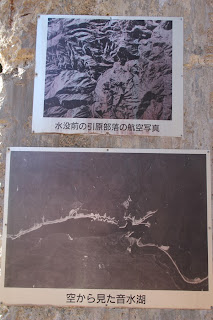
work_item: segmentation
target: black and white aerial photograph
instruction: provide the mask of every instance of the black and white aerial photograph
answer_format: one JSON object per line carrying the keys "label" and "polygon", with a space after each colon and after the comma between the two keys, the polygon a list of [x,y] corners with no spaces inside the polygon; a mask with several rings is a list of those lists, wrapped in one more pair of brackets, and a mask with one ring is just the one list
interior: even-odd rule
{"label": "black and white aerial photograph", "polygon": [[83,118],[116,119],[155,120],[172,120],[172,77],[173,21],[169,20],[118,19],[114,18],[103,19],[79,17],[65,18],[48,18],[46,58],[45,85],[43,112],[43,117],[60,118]]}
{"label": "black and white aerial photograph", "polygon": [[71,288],[94,289],[168,290],[199,291],[208,291],[207,199],[206,164],[206,154],[162,153],[151,152],[146,153],[122,152],[96,152],[92,151],[11,151],[10,161],[5,269],[5,287],[20,288]]}

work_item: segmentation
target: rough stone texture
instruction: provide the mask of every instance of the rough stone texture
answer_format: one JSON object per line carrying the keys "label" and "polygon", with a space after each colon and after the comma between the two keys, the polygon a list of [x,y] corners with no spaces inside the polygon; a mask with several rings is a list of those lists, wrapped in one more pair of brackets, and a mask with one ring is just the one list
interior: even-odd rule
{"label": "rough stone texture", "polygon": [[[1,182],[0,191],[0,231],[2,226],[2,214],[4,187],[5,153],[7,146],[90,147],[155,148],[212,149],[213,135],[213,101],[212,82],[213,74],[212,70],[213,62],[213,13],[211,0],[137,0],[133,1],[127,0],[69,0],[47,1],[17,0],[0,0],[0,15],[1,19],[0,32],[0,45],[1,49],[0,62],[0,103],[1,107],[0,114],[1,148],[0,178]],[[184,16],[184,138],[132,137],[101,136],[93,135],[80,136],[76,135],[72,136],[51,134],[31,134],[31,122],[33,91],[34,65],[36,30],[36,18],[37,14],[82,14],[105,15],[170,16]],[[64,320],[69,319],[114,319],[126,319],[131,320],[136,319],[174,319],[178,320],[187,319],[198,319],[213,320],[213,311],[177,310],[167,310],[107,309],[34,307],[12,307],[0,306],[0,318],[5,320],[44,319]]]}

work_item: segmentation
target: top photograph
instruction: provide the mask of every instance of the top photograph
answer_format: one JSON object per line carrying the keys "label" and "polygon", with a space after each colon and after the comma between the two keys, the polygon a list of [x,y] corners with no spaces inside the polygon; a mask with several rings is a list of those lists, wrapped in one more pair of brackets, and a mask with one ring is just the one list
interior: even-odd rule
{"label": "top photograph", "polygon": [[65,16],[38,16],[34,96],[33,119],[33,132],[85,133],[90,133],[127,135],[182,136],[183,109],[182,68],[182,35],[182,18],[125,17]]}

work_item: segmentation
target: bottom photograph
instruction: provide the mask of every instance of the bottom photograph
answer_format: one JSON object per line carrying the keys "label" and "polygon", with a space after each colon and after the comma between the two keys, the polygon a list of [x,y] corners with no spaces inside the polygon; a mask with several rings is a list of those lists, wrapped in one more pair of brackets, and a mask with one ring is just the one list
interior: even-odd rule
{"label": "bottom photograph", "polygon": [[129,307],[208,308],[213,304],[212,293],[212,277],[210,189],[209,177],[210,173],[209,153],[205,151],[111,149],[29,148],[9,148],[7,156],[4,219],[2,273],[1,293],[4,303],[21,304],[39,304],[97,306]]}

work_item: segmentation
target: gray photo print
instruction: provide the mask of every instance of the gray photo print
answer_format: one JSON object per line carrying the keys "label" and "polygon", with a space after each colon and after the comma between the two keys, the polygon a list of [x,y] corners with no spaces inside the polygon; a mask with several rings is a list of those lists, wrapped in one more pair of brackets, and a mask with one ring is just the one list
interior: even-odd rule
{"label": "gray photo print", "polygon": [[46,288],[122,289],[143,290],[174,290],[199,291],[208,290],[207,210],[206,169],[206,154],[184,154],[73,152],[51,152],[13,151],[11,153],[6,254],[5,287]]}
{"label": "gray photo print", "polygon": [[136,20],[65,18],[48,18],[45,86],[44,109],[44,117],[120,119],[172,120],[172,21],[160,20]]}

